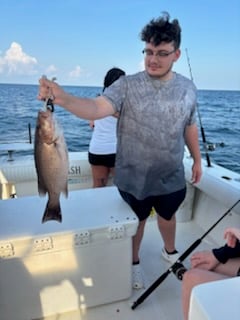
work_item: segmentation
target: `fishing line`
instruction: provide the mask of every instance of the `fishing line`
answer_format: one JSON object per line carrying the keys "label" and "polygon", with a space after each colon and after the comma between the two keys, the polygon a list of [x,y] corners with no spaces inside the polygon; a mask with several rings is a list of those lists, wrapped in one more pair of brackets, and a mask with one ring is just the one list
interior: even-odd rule
{"label": "fishing line", "polygon": [[131,308],[133,310],[147,298],[161,283],[165,280],[168,275],[172,272],[176,275],[179,280],[182,280],[182,277],[185,271],[187,270],[182,263],[189,255],[202,241],[216,226],[222,219],[230,213],[233,208],[237,206],[237,205],[240,201],[240,198],[236,203],[223,214],[209,229],[198,239],[192,244],[185,251],[174,264],[171,265],[157,280],[142,294],[133,304]]}
{"label": "fishing line", "polygon": [[[199,120],[201,133],[203,143],[205,151],[205,154],[207,162],[207,166],[210,167],[211,167],[211,163],[209,155],[207,151],[207,143],[205,135],[205,131],[203,127],[200,113],[198,103],[196,103],[196,107]],[[188,52],[186,47],[186,53],[187,59],[189,70],[191,80],[194,81],[192,71],[189,57]]]}

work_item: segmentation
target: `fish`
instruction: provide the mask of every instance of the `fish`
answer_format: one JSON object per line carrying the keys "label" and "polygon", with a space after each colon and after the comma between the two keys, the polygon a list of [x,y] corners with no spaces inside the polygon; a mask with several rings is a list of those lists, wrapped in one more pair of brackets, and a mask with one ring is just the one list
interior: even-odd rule
{"label": "fish", "polygon": [[68,151],[62,128],[55,115],[52,109],[48,107],[44,110],[39,110],[38,112],[36,124],[34,146],[34,156],[38,185],[38,191],[40,196],[44,196],[48,193],[48,199],[42,219],[42,223],[51,220],[55,220],[62,223],[62,215],[60,201],[60,195],[63,194],[67,199],[68,195],[68,168],[69,166]]}

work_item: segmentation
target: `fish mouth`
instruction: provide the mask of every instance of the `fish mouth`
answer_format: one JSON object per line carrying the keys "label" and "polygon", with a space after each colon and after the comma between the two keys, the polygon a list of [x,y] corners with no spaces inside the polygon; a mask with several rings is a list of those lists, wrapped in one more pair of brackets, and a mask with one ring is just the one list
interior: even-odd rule
{"label": "fish mouth", "polygon": [[54,107],[53,100],[49,98],[46,105],[46,109],[52,112],[54,112]]}

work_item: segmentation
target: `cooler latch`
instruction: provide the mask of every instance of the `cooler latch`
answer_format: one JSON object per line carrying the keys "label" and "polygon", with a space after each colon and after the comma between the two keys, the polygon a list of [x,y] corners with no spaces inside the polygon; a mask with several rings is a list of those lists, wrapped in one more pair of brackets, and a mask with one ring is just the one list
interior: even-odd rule
{"label": "cooler latch", "polygon": [[44,238],[39,238],[34,240],[33,249],[36,252],[40,252],[52,249],[53,248],[53,244],[52,239],[51,237],[42,237]]}
{"label": "cooler latch", "polygon": [[88,231],[84,231],[80,233],[74,235],[74,242],[75,246],[77,246],[88,245],[90,242],[90,232]]}
{"label": "cooler latch", "polygon": [[5,244],[0,244],[0,258],[6,258],[14,256],[14,248],[12,244],[10,243],[3,243]]}
{"label": "cooler latch", "polygon": [[115,240],[124,238],[125,234],[125,231],[124,226],[120,225],[116,225],[118,226],[113,226],[109,227],[108,232],[109,230],[109,236],[111,240]]}

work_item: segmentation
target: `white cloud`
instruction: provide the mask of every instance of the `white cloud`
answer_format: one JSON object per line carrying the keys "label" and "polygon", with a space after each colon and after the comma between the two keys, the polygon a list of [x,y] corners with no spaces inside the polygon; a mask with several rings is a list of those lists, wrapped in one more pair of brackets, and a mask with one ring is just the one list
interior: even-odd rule
{"label": "white cloud", "polygon": [[57,68],[55,65],[51,65],[47,67],[46,72],[45,72],[48,77],[50,75],[48,74],[53,75],[55,76],[57,72],[58,69]]}
{"label": "white cloud", "polygon": [[81,67],[77,65],[74,70],[70,71],[69,73],[69,77],[72,78],[79,78],[82,73],[82,71]]}
{"label": "white cloud", "polygon": [[17,42],[12,42],[9,49],[2,55],[4,56],[0,56],[0,73],[6,73],[10,75],[15,75],[13,74],[22,75],[29,75],[36,74],[36,70],[35,67],[36,67],[38,63],[36,58],[30,56],[24,52],[20,44],[16,43]]}

